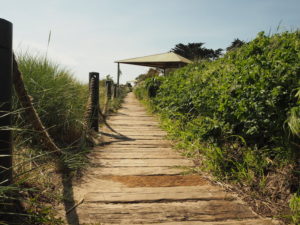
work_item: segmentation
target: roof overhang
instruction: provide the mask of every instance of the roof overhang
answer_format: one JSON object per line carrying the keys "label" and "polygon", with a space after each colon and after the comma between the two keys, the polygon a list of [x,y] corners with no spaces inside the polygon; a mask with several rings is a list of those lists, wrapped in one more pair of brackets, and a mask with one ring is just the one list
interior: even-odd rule
{"label": "roof overhang", "polygon": [[151,67],[155,67],[163,69],[170,68],[178,68],[186,65],[187,64],[192,63],[192,61],[172,52],[168,52],[168,53],[159,54],[134,58],[116,61],[116,63],[128,64],[135,65]]}

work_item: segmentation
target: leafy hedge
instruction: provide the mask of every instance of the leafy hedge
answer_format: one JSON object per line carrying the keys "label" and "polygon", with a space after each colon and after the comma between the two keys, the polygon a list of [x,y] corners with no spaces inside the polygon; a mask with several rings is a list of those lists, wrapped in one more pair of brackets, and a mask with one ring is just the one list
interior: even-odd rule
{"label": "leafy hedge", "polygon": [[[204,163],[219,177],[242,181],[252,185],[261,185],[269,171],[278,169],[287,164],[296,162],[299,157],[299,136],[291,134],[291,130],[299,134],[299,104],[296,94],[300,86],[300,32],[296,31],[267,36],[262,32],[252,41],[237,49],[227,52],[223,57],[213,61],[205,61],[182,68],[164,77],[155,77],[148,79],[135,88],[135,92],[138,98],[148,100],[154,110],[162,115],[165,124],[173,137],[179,138],[188,150],[188,154],[194,155],[200,151],[206,156]],[[289,181],[290,188],[299,188],[299,178],[293,183]]]}
{"label": "leafy hedge", "polygon": [[198,127],[197,131],[199,139],[223,142],[231,135],[238,135],[244,138],[248,145],[254,145],[260,148],[267,146],[272,148],[277,147],[285,147],[290,138],[286,122],[291,109],[297,106],[296,90],[300,85],[300,64],[299,60],[300,52],[300,32],[276,34],[271,37],[265,36],[262,31],[258,37],[238,50],[227,53],[224,57],[213,62],[203,62],[199,64],[194,64],[178,70],[168,76],[152,78],[144,82],[155,109],[173,119],[180,119],[186,127],[190,124]]}

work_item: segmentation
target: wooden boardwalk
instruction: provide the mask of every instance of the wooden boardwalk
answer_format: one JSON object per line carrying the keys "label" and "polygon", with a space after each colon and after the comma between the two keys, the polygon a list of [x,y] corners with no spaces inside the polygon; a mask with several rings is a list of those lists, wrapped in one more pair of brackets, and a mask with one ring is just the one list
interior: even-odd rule
{"label": "wooden boardwalk", "polygon": [[259,225],[276,224],[275,221],[261,218],[251,211],[249,207],[239,200],[233,195],[225,191],[201,177],[194,175],[182,175],[183,166],[188,167],[193,166],[192,162],[182,157],[176,151],[172,149],[169,141],[164,139],[165,132],[160,129],[158,123],[151,115],[147,114],[143,106],[135,98],[131,92],[126,98],[123,106],[116,115],[110,117],[108,122],[111,128],[103,128],[104,146],[96,147],[90,157],[91,165],[80,184],[74,186],[74,195],[77,201],[83,199],[83,203],[76,208],[77,224],[151,224],[174,225],[194,225],[199,224],[208,225]]}

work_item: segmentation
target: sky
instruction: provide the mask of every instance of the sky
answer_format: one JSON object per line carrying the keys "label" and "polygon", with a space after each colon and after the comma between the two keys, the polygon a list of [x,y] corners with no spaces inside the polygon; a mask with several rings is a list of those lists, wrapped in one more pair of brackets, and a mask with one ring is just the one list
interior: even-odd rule
{"label": "sky", "polygon": [[[13,23],[14,35],[13,43],[15,52],[26,52],[33,54],[47,55],[49,59],[70,70],[79,81],[86,83],[88,79],[88,72],[99,72],[102,78],[110,74],[116,81],[117,67],[116,60],[131,58],[167,52],[171,50],[176,44],[181,43],[185,44],[199,42],[205,42],[204,47],[216,49],[221,48],[225,49],[236,38],[246,41],[254,39],[259,31],[264,31],[268,33],[276,33],[279,25],[279,31],[294,30],[300,28],[300,0],[46,0],[0,0],[0,17]],[[150,68],[130,65],[121,65],[122,74],[120,80],[121,84],[133,80],[139,75],[146,72]],[[51,30],[51,37],[50,44],[47,52],[48,35]]]}

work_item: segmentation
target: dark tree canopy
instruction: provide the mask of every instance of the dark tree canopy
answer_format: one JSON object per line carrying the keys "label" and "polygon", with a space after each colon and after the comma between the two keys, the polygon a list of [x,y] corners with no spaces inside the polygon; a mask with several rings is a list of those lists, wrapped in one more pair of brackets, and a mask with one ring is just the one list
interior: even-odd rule
{"label": "dark tree canopy", "polygon": [[226,48],[227,51],[231,51],[232,50],[240,47],[245,44],[245,42],[237,38],[235,39],[234,40],[229,47]]}
{"label": "dark tree canopy", "polygon": [[160,71],[157,69],[150,68],[147,73],[144,74],[140,74],[135,80],[135,85],[141,82],[150,77],[154,77],[159,75]]}
{"label": "dark tree canopy", "polygon": [[180,43],[175,46],[171,51],[182,56],[191,60],[210,59],[212,60],[218,58],[222,53],[223,49],[220,48],[216,50],[210,49],[203,47],[204,43],[198,42],[200,43],[188,43],[187,45]]}

